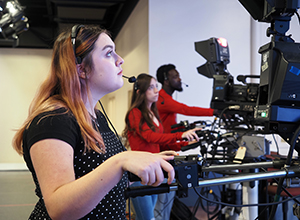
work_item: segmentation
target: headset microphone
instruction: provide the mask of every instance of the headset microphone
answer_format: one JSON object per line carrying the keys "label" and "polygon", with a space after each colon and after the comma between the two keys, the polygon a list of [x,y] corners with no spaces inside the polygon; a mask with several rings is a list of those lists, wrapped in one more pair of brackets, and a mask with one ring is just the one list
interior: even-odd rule
{"label": "headset microphone", "polygon": [[123,75],[121,76],[127,79],[128,79],[129,84],[130,83],[134,83],[136,80],[136,78],[134,76],[130,77],[128,77]]}
{"label": "headset microphone", "polygon": [[188,84],[181,82],[181,83],[187,87],[188,87]]}

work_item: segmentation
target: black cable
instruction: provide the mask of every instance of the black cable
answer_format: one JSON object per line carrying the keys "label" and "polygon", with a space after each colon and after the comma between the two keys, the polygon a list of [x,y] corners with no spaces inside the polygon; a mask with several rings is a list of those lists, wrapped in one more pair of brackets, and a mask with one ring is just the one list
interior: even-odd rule
{"label": "black cable", "polygon": [[196,201],[194,206],[193,207],[192,215],[191,216],[191,220],[193,216],[194,218],[196,215],[197,209],[198,211],[200,201],[198,197],[198,199]]}
{"label": "black cable", "polygon": [[[224,112],[230,108],[228,107],[227,107],[223,109],[220,114],[219,119],[219,123],[218,124],[220,129],[221,125],[221,120],[223,117]],[[225,118],[224,117],[224,119],[225,119]]]}
{"label": "black cable", "polygon": [[300,26],[300,17],[297,11],[295,13],[298,19],[299,24]]}
{"label": "black cable", "polygon": [[[300,126],[299,126],[293,136],[291,142],[290,146],[289,151],[286,162],[286,166],[290,166],[291,164],[293,153],[296,143],[297,140],[300,133]],[[274,195],[274,200],[277,201],[279,200],[282,189],[283,182],[285,178],[283,177],[281,178],[280,179],[277,188],[275,196]],[[274,204],[271,210],[270,218],[268,219],[272,220],[275,215],[278,204]]]}
{"label": "black cable", "polygon": [[[195,216],[193,214],[189,208],[182,202],[176,196],[176,201],[174,196],[174,205],[173,203],[174,211],[173,209],[172,213],[176,218],[177,219],[185,219],[189,218],[191,220],[196,220]],[[176,202],[177,201],[179,202]]]}
{"label": "black cable", "polygon": [[296,144],[296,142],[298,139],[298,137],[300,133],[300,125],[293,136],[292,141],[291,139],[291,144],[288,155],[286,165],[288,165],[288,167],[291,163],[292,158],[294,149]]}
{"label": "black cable", "polygon": [[120,142],[122,143],[117,132],[111,122],[107,115],[103,106],[100,100],[98,100],[98,102],[100,105],[106,118],[110,124],[114,131],[116,136],[117,136]]}
{"label": "black cable", "polygon": [[235,207],[245,207],[260,206],[264,206],[277,205],[281,203],[287,202],[296,198],[300,197],[300,195],[295,196],[291,198],[286,199],[278,202],[266,203],[254,204],[250,204],[238,205],[227,203],[215,201],[209,199],[205,197],[198,192],[197,191],[194,186],[193,188],[198,196],[205,200],[210,202],[213,203],[222,205],[226,206]]}
{"label": "black cable", "polygon": [[[202,201],[202,199],[200,203],[200,204],[203,210],[209,214],[213,214],[219,210],[219,204],[217,204],[217,205],[213,211],[210,211],[208,207],[209,207],[209,203],[207,201],[207,208],[205,209],[204,205]],[[212,191],[212,192],[209,191],[213,189],[207,188],[207,191],[206,189],[205,191],[206,188],[201,188],[201,192],[202,194],[205,193],[207,194],[207,198],[210,193],[216,200],[217,201],[219,201],[219,199],[217,195]],[[200,197],[199,198],[200,200]]]}
{"label": "black cable", "polygon": [[228,137],[224,137],[224,139],[228,141],[230,144],[231,145],[236,149],[240,148],[239,147],[239,146],[234,140],[234,142],[228,139]]}
{"label": "black cable", "polygon": [[100,100],[98,100],[98,102],[100,105],[102,109],[103,113],[105,116],[107,120],[113,129],[115,133],[116,136],[121,144],[121,147],[122,145],[124,151],[128,151],[127,150],[123,144],[117,132],[112,123],[108,117],[102,104]]}
{"label": "black cable", "polygon": [[[289,199],[284,200],[276,202],[271,203],[255,204],[237,205],[230,204],[217,201],[210,200],[199,193],[197,192],[195,188],[194,189],[197,195],[203,199],[210,202],[217,204],[220,204],[225,206],[238,207],[258,206],[273,206],[272,209],[269,220],[273,219],[274,215],[276,212],[276,211],[278,204],[286,202],[292,200],[299,204],[299,202],[296,198],[300,197],[300,195],[296,196],[292,196],[285,188],[286,187],[282,187],[282,190],[286,192],[290,197]],[[261,215],[268,207],[265,207],[261,212],[259,215]],[[277,185],[283,185],[275,179],[273,180],[279,184]],[[261,169],[266,172],[268,172],[263,168]],[[259,216],[256,218],[257,220]],[[284,179],[283,177],[282,179]]]}
{"label": "black cable", "polygon": [[279,147],[276,139],[274,134],[272,134],[273,139],[275,143],[277,151],[277,155],[279,155]]}
{"label": "black cable", "polygon": [[[165,205],[161,211],[165,210],[166,206],[167,208],[171,202],[174,202],[175,196],[170,200],[165,202],[158,200],[157,201],[157,202],[161,202],[160,203]],[[161,215],[161,212],[157,211],[158,214],[154,216],[156,218]]]}
{"label": "black cable", "polygon": [[[281,190],[282,192],[282,187],[284,179],[284,177],[283,177],[281,178],[280,178],[277,188],[276,193],[274,197],[274,201],[276,202],[279,201]],[[269,220],[273,220],[276,213],[276,212],[278,205],[279,204],[276,204],[272,205],[272,206],[269,218]]]}
{"label": "black cable", "polygon": [[[282,190],[290,197],[293,197],[286,188],[282,186]],[[279,182],[276,180],[278,179],[273,178],[273,179],[277,184],[278,186]],[[295,202],[299,204],[300,204],[300,202],[296,199],[294,199]],[[263,168],[260,168],[265,172],[266,172],[268,171]]]}
{"label": "black cable", "polygon": [[[118,139],[120,143],[123,148],[123,150],[127,151],[127,150],[123,144],[116,130],[108,117],[102,104],[100,100],[98,100],[98,102],[100,105],[102,109],[102,111],[105,116],[107,120],[110,124],[114,131],[116,136]],[[129,220],[131,220],[131,214],[130,203],[130,199],[129,197],[128,202],[129,216]],[[129,181],[128,179],[128,183],[129,185]]]}
{"label": "black cable", "polygon": [[268,207],[267,205],[265,208],[264,206],[264,208],[258,215],[254,220],[258,220],[261,215],[265,212]]}

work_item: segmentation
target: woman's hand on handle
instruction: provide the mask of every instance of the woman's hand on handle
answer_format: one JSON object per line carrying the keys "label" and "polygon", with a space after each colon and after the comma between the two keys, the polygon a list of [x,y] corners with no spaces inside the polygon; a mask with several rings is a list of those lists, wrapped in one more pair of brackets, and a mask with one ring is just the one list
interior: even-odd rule
{"label": "woman's hand on handle", "polygon": [[201,128],[193,128],[195,129],[191,129],[183,133],[181,137],[184,138],[186,138],[189,142],[194,140],[199,141],[199,138],[197,134],[196,135],[196,131],[201,130],[203,129]]}
{"label": "woman's hand on handle", "polygon": [[122,153],[124,157],[123,166],[123,170],[128,171],[136,175],[141,178],[141,183],[145,185],[156,186],[160,185],[163,182],[164,178],[163,170],[168,173],[168,183],[171,184],[175,176],[174,167],[167,161],[174,159],[174,154],[170,151],[166,153],[153,154],[148,152],[134,151],[129,151]]}

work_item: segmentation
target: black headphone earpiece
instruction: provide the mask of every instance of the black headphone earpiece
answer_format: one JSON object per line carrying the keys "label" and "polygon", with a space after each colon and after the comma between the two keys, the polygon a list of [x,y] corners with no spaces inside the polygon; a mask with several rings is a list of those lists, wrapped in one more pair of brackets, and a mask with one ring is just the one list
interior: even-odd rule
{"label": "black headphone earpiece", "polygon": [[168,80],[167,73],[165,72],[163,72],[164,78],[164,80]]}
{"label": "black headphone earpiece", "polygon": [[76,64],[81,64],[82,60],[81,57],[78,56],[77,58],[76,53],[76,38],[80,29],[81,28],[85,26],[83,25],[75,25],[72,27],[71,36],[71,42],[72,44],[75,57]]}
{"label": "black headphone earpiece", "polygon": [[138,83],[137,85],[138,81],[137,79],[134,84],[134,91],[137,91],[138,89]]}

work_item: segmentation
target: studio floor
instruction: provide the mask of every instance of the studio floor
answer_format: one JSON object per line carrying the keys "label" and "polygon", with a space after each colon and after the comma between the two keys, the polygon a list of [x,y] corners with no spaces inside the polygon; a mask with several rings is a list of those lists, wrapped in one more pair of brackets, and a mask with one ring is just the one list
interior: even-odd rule
{"label": "studio floor", "polygon": [[[34,192],[35,188],[31,175],[30,171],[0,171],[0,220],[26,220],[29,216],[35,205],[38,200]],[[195,217],[199,220],[207,220],[206,214],[203,210],[198,210]]]}
{"label": "studio floor", "polygon": [[37,202],[37,198],[34,192],[35,188],[29,171],[10,171],[12,172],[1,171],[0,174],[0,220],[23,220],[28,219],[30,213],[33,209],[36,202]]}

